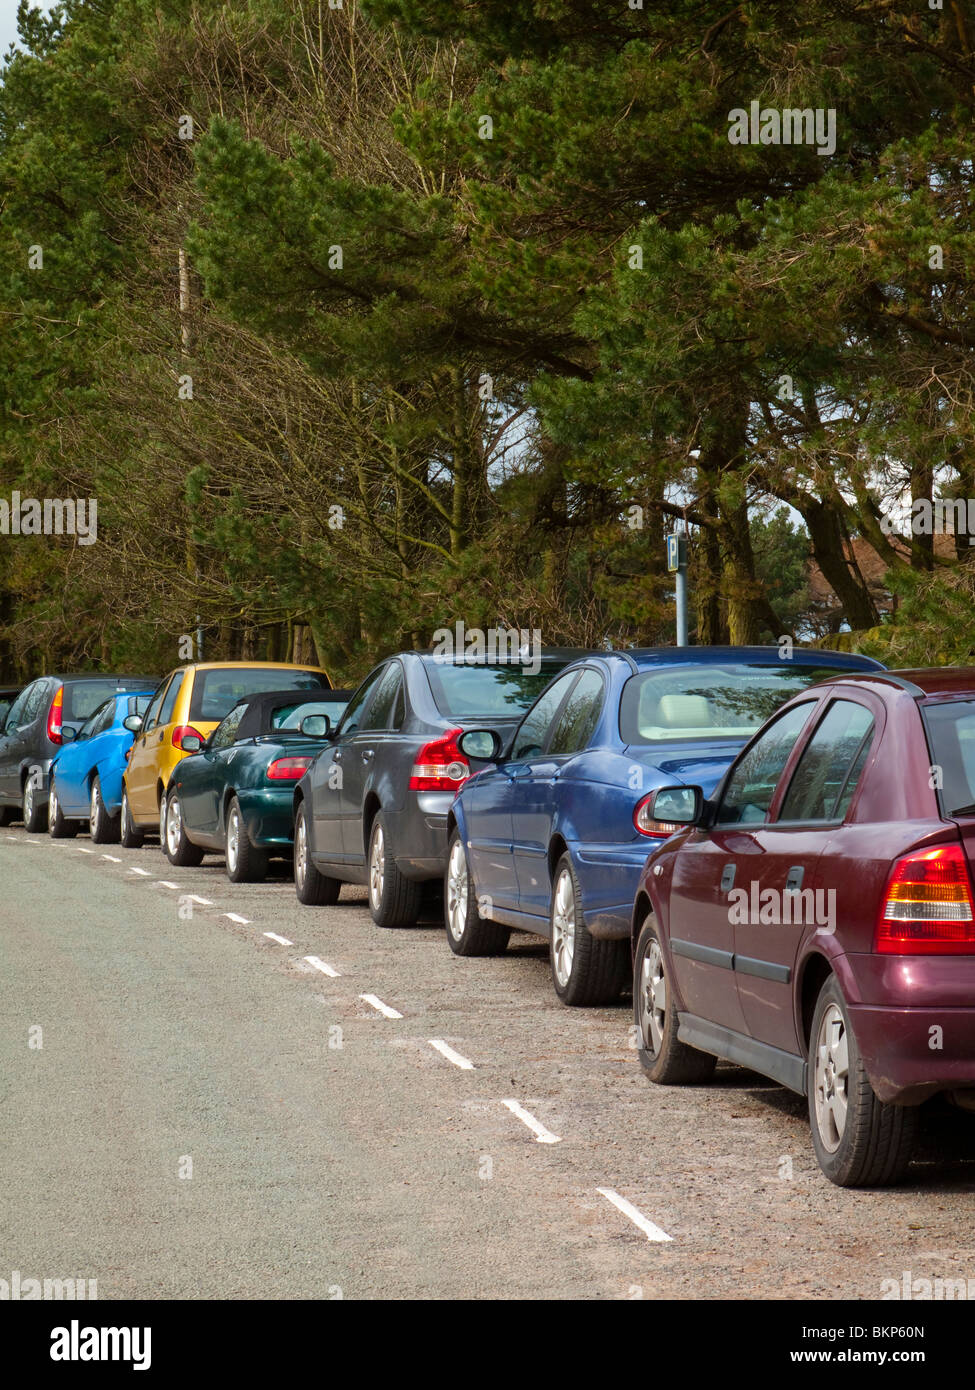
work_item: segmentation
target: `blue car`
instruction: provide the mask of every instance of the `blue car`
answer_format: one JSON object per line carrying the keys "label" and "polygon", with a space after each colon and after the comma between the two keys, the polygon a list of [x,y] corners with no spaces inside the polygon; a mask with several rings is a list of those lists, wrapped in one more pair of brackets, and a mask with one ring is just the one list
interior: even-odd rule
{"label": "blue car", "polygon": [[135,735],[122,724],[128,716],[144,714],[154,694],[153,688],[115,694],[101,704],[75,734],[67,725],[61,730],[65,741],[52,763],[49,786],[48,815],[49,834],[55,838],[73,837],[87,820],[92,840],[98,843],[113,843],[119,841],[122,776]]}
{"label": "blue car", "polygon": [[695,647],[633,650],[593,654],[573,661],[550,683],[507,740],[491,730],[469,730],[457,740],[463,752],[494,764],[465,782],[451,805],[447,829],[449,840],[444,899],[448,942],[457,955],[491,955],[505,951],[512,928],[548,937],[555,993],[568,1005],[612,1003],[631,982],[630,927],[635,892],[647,856],[676,828],[649,818],[652,796],[659,787],[684,783],[700,786],[708,797],[743,744],[785,700],[812,683],[844,671],[884,669],[871,659],[828,651],[796,649],[784,660],[776,647]]}

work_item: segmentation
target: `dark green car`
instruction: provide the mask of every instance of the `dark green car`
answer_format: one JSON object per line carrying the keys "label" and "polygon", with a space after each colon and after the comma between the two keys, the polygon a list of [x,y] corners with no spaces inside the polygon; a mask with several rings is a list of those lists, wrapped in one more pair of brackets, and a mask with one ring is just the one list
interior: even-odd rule
{"label": "dark green car", "polygon": [[265,877],[270,856],[291,854],[293,841],[293,791],[298,780],[323,749],[325,736],[338,722],[351,692],[333,689],[312,694],[295,690],[263,693],[239,701],[204,743],[194,736],[184,736],[183,749],[195,750],[177,764],[167,795],[165,849],[170,862],[178,866],[197,866],[208,852],[225,854],[227,876],[234,882],[259,881]]}

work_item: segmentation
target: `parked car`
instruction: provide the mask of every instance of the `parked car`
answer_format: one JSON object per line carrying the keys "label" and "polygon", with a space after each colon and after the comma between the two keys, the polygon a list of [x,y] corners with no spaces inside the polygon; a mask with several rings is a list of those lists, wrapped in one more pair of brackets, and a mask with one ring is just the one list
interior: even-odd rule
{"label": "parked car", "polygon": [[796,649],[787,661],[773,647],[691,647],[593,653],[567,667],[541,696],[511,737],[504,741],[487,731],[466,732],[458,741],[462,753],[478,751],[495,765],[464,784],[448,816],[449,847],[444,900],[448,944],[459,955],[497,954],[506,948],[512,927],[549,937],[552,980],[558,997],[569,1005],[611,1003],[631,981],[630,929],[634,896],[646,857],[674,828],[650,813],[655,788],[690,781],[711,792],[744,742],[783,701],[818,680],[838,672],[883,668],[869,659],[826,651]]}
{"label": "parked car", "polygon": [[633,920],[635,972],[634,1007],[641,1061],[652,1081],[665,1084],[705,1081],[719,1057],[747,1066],[807,1097],[815,1155],[825,1176],[840,1186],[874,1186],[896,1181],[909,1161],[921,1102],[941,1091],[969,1109],[975,1108],[975,902],[971,880],[975,845],[975,668],[870,673],[831,680],[788,702],[741,753],[710,801],[699,786],[664,788],[656,793],[653,812],[683,826],[648,862],[636,896]]}
{"label": "parked car", "polygon": [[243,697],[277,689],[324,690],[332,688],[328,675],[322,668],[289,663],[249,662],[194,663],[174,670],[164,679],[144,717],[131,719],[127,725],[136,735],[124,775],[121,809],[121,842],[127,849],[140,846],[147,830],[157,831],[163,844],[166,831],[166,792],[176,765],[184,757],[183,738],[192,736],[204,741]]}
{"label": "parked car", "polygon": [[45,828],[48,809],[48,779],[51,762],[63,742],[63,731],[68,726],[76,732],[104,701],[119,692],[154,688],[158,678],[144,675],[92,674],[82,675],[45,675],[33,681],[22,690],[8,711],[0,739],[0,823],[5,824],[21,817],[28,831],[37,832]]}
{"label": "parked car", "polygon": [[352,691],[334,689],[324,693],[281,691],[253,696],[238,703],[205,742],[193,735],[183,736],[183,751],[188,754],[177,766],[168,790],[165,849],[170,862],[178,866],[200,864],[206,852],[224,853],[227,876],[234,882],[259,881],[265,877],[270,856],[292,853],[294,785],[321,750],[322,740],[339,721]]}
{"label": "parked car", "polygon": [[101,705],[76,734],[70,725],[62,729],[63,745],[53,759],[49,777],[48,830],[52,838],[73,837],[86,822],[94,843],[113,843],[119,840],[122,778],[134,734],[124,725],[127,719],[145,714],[154,694],[154,686],[140,692],[129,692],[112,696]]}
{"label": "parked car", "polygon": [[15,700],[19,694],[22,687],[16,686],[10,687],[0,687],[0,732],[4,729],[9,711]]}
{"label": "parked car", "polygon": [[295,880],[298,899],[305,904],[336,902],[341,883],[368,883],[370,908],[374,921],[385,928],[414,925],[420,913],[424,883],[442,878],[446,857],[446,823],[451,800],[477,760],[460,752],[457,741],[465,728],[485,726],[508,731],[553,676],[579,652],[544,648],[536,661],[474,659],[466,655],[402,652],[377,666],[353,695],[336,733],[299,783],[295,793]]}

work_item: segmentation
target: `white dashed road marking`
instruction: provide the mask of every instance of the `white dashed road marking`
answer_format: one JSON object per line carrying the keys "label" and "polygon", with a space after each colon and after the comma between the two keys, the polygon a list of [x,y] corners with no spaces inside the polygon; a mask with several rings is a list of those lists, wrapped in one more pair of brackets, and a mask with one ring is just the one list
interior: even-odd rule
{"label": "white dashed road marking", "polygon": [[322,961],[316,956],[307,956],[303,959],[309,964],[322,973],[330,977],[335,978],[339,977],[340,972],[336,971],[333,967]]}
{"label": "white dashed road marking", "polygon": [[283,946],[294,946],[293,942],[271,931],[264,931],[264,936]]}
{"label": "white dashed road marking", "polygon": [[560,1136],[556,1136],[546,1129],[539,1121],[520,1105],[518,1101],[513,1099],[504,1099],[503,1104],[534,1133],[537,1142],[553,1144],[561,1141]]}
{"label": "white dashed road marking", "polygon": [[147,877],[151,877],[150,872],[136,866],[130,866],[129,872],[139,876]]}
{"label": "white dashed road marking", "polygon": [[612,1189],[600,1187],[596,1190],[602,1195],[635,1224],[647,1237],[650,1242],[670,1241],[674,1239],[643,1215],[635,1206]]}
{"label": "white dashed road marking", "polygon": [[199,905],[208,906],[214,906],[213,901],[195,894],[191,894],[187,896],[189,900]]}
{"label": "white dashed road marking", "polygon": [[400,1019],[404,1016],[395,1009],[385,1003],[373,994],[366,993],[359,996],[361,1000],[365,1002],[389,1019]]}
{"label": "white dashed road marking", "polygon": [[102,854],[102,858],[111,862],[116,863],[121,863],[122,861],[120,858],[106,854]]}
{"label": "white dashed road marking", "polygon": [[80,847],[75,847],[75,853],[93,854],[95,852],[92,850]]}
{"label": "white dashed road marking", "polygon": [[226,918],[238,924],[246,925],[250,924],[250,920],[238,914],[230,912],[221,914]]}
{"label": "white dashed road marking", "polygon": [[458,1053],[442,1040],[438,1039],[428,1039],[429,1045],[441,1054],[447,1060],[461,1069],[468,1070],[475,1069],[473,1063]]}
{"label": "white dashed road marking", "polygon": [[158,885],[171,890],[178,890],[178,885],[172,882],[164,880],[158,880]]}

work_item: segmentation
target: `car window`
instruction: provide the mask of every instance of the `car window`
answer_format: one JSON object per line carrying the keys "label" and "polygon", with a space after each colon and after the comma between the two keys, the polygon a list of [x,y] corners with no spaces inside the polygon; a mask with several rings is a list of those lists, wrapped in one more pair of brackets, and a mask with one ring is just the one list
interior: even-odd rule
{"label": "car window", "polygon": [[82,726],[77,735],[78,741],[91,738],[105,730],[111,724],[114,711],[114,699],[102,703]]}
{"label": "car window", "polygon": [[44,695],[47,685],[47,680],[40,680],[29,686],[26,693],[27,697],[19,716],[19,726],[23,727],[33,723],[41,710]]}
{"label": "car window", "polygon": [[214,731],[209,740],[209,747],[214,750],[228,747],[235,741],[240,724],[247,707],[247,701],[244,701],[234,707]]}
{"label": "car window", "polygon": [[323,673],[309,669],[272,667],[214,668],[195,672],[190,702],[189,719],[192,724],[197,720],[217,723],[224,719],[239,701],[264,692],[295,690],[310,691],[326,690],[330,688],[327,676]]}
{"label": "car window", "polygon": [[815,706],[812,700],[789,709],[764,731],[744,753],[734,768],[722,796],[716,819],[718,824],[762,822],[766,820],[776,786],[794,745]]}
{"label": "car window", "polygon": [[578,677],[578,671],[571,671],[558,678],[527,713],[516,733],[512,749],[511,760],[516,761],[537,755],[543,747],[552,723],[566,694]]}
{"label": "car window", "polygon": [[185,676],[185,672],[177,672],[170,683],[161,706],[159,716],[159,724],[168,725],[172,720],[175,707]]}
{"label": "car window", "polygon": [[971,815],[975,799],[975,700],[955,699],[920,706],[930,746],[930,763],[940,774],[937,789],[943,814],[948,817],[958,814]]}
{"label": "car window", "polygon": [[596,670],[584,670],[565,704],[551,737],[547,750],[551,754],[564,754],[577,752],[587,746],[598,722],[603,702],[604,684],[602,676]]}
{"label": "car window", "polygon": [[620,734],[626,745],[647,745],[684,739],[703,740],[750,737],[786,702],[809,685],[837,674],[836,667],[793,664],[786,662],[743,663],[693,664],[654,668],[631,676],[624,687],[620,708]]}
{"label": "car window", "polygon": [[18,728],[21,722],[23,709],[25,704],[30,687],[26,687],[16,698],[11,706],[7,716],[5,728],[9,726],[11,730]]}
{"label": "car window", "polygon": [[452,719],[490,719],[494,717],[515,718],[527,711],[566,662],[553,658],[545,658],[540,663],[540,669],[535,672],[518,665],[491,665],[475,662],[426,660],[424,664],[436,705],[441,714]]}
{"label": "car window", "polygon": [[146,731],[152,729],[156,724],[160,706],[168,688],[168,684],[165,680],[152,698],[150,705],[146,713],[143,726]]}
{"label": "car window", "polygon": [[388,667],[384,666],[372,673],[353,695],[347,706],[339,731],[340,735],[353,733],[358,729],[365,704]]}
{"label": "car window", "polygon": [[118,681],[114,679],[104,680],[93,679],[66,683],[64,689],[62,716],[64,720],[75,722],[85,721],[101,708],[105,702],[118,693]]}
{"label": "car window", "polygon": [[7,696],[0,696],[0,732],[5,727],[6,720],[13,705],[13,697]]}
{"label": "car window", "polygon": [[791,780],[778,819],[784,821],[831,821],[841,818],[840,805],[848,807],[857,783],[850,777],[857,762],[862,771],[874,726],[873,715],[863,705],[847,700],[838,700],[832,703],[804,748]]}
{"label": "car window", "polygon": [[276,708],[271,715],[270,725],[273,730],[299,730],[302,721],[308,716],[324,714],[328,716],[334,729],[345,708],[345,700],[333,701],[312,701],[304,700],[300,703]]}
{"label": "car window", "polygon": [[385,670],[376,688],[376,693],[370,704],[360,725],[361,731],[383,730],[388,727],[397,696],[401,690],[403,681],[402,669],[398,661],[391,661]]}

